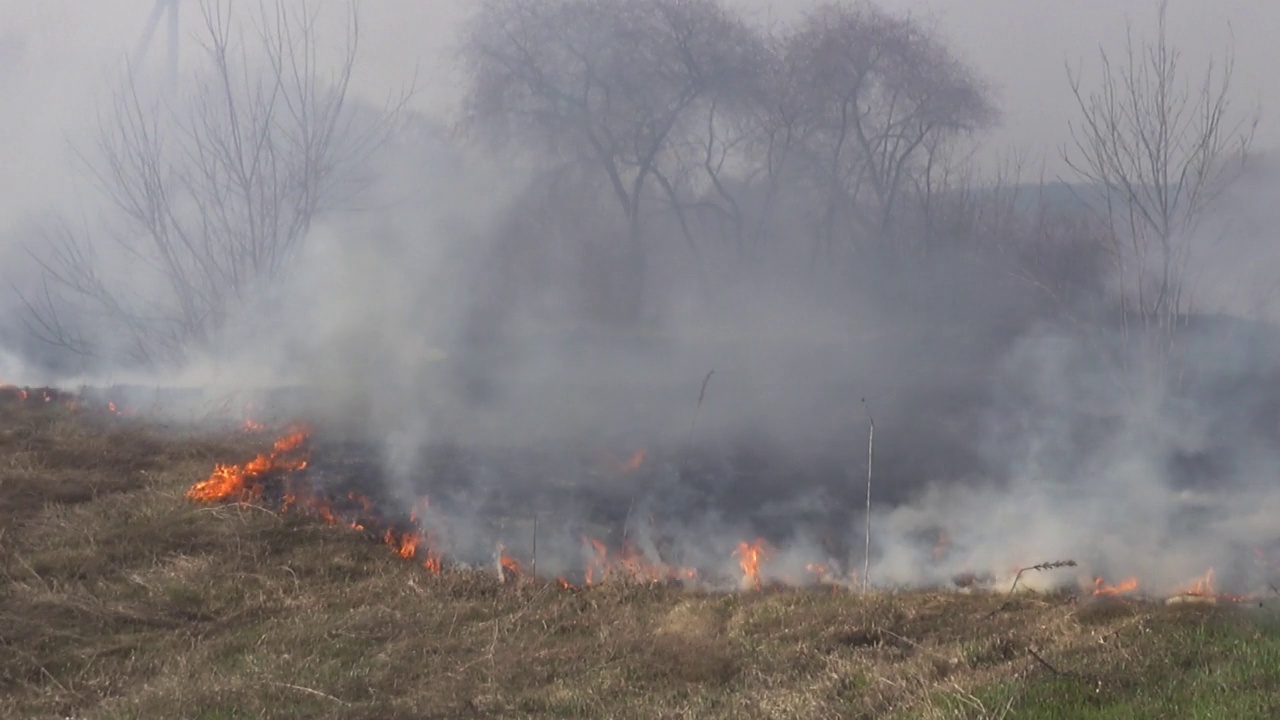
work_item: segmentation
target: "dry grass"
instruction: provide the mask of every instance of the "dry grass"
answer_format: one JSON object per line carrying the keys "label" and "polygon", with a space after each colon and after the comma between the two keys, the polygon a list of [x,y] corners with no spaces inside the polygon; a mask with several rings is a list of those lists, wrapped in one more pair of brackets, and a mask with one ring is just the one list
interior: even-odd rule
{"label": "dry grass", "polygon": [[570,592],[540,581],[500,585],[490,573],[453,572],[434,577],[355,533],[249,507],[191,505],[181,493],[217,460],[241,459],[254,451],[243,436],[201,438],[48,407],[4,407],[0,417],[0,718],[181,718],[727,717],[758,718],[1000,717],[1017,706],[1024,689],[1062,682],[1099,698],[1124,691],[1150,672],[1153,626],[1205,622],[1214,612],[1204,608],[1169,609],[1129,604],[1080,604],[1067,597],[910,593],[861,596],[845,592],[775,590],[734,595],[705,595],[672,587],[610,586]]}

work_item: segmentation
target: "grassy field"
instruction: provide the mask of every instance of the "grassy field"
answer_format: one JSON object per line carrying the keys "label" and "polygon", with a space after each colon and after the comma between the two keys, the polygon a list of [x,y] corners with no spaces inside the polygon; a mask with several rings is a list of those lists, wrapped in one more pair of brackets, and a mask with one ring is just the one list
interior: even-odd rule
{"label": "grassy field", "polygon": [[667,586],[601,586],[574,591],[537,581],[500,584],[492,573],[450,572],[434,576],[352,531],[248,506],[194,506],[182,493],[217,461],[243,460],[262,448],[263,439],[229,431],[224,437],[194,436],[96,413],[8,399],[0,410],[0,718],[370,718],[546,717],[569,718],[1280,718],[1280,617],[1269,608],[1154,604],[1047,596],[906,592],[863,595],[827,590],[774,590],[714,596]]}

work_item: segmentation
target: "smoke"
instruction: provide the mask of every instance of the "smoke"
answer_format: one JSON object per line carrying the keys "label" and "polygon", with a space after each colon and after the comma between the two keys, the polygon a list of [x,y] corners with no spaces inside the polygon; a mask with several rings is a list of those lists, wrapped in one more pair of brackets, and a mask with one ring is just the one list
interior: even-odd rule
{"label": "smoke", "polygon": [[[1044,561],[1077,558],[1082,564],[1078,575],[1045,579],[1072,584],[1100,576],[1113,581],[1137,574],[1145,589],[1158,593],[1183,589],[1212,566],[1222,587],[1257,587],[1270,570],[1257,564],[1256,549],[1270,550],[1276,535],[1264,519],[1278,500],[1266,470],[1280,461],[1271,443],[1258,441],[1275,436],[1274,406],[1262,414],[1243,397],[1173,394],[1151,377],[1159,368],[1148,365],[1128,369],[1102,361],[1102,354],[1073,336],[1033,334],[1019,339],[997,373],[998,395],[984,426],[984,451],[998,475],[977,484],[957,484],[944,479],[929,484],[917,499],[876,519],[878,544],[886,549],[873,571],[882,578],[917,583],[976,568],[1008,579],[1017,568]],[[1196,382],[1201,393],[1243,374],[1222,361],[1224,346],[1188,332],[1186,359],[1201,375]],[[948,560],[929,572],[928,548],[909,542],[912,534],[931,527],[946,528]],[[1201,474],[1186,462],[1192,458],[1211,465]],[[1257,382],[1265,382],[1257,367],[1248,370]],[[1265,371],[1274,375],[1275,365],[1267,359]]]}
{"label": "smoke", "polygon": [[[1018,568],[1048,560],[1075,559],[1080,568],[1023,578],[1030,586],[1081,585],[1139,575],[1145,590],[1172,593],[1213,567],[1220,588],[1254,588],[1271,572],[1256,563],[1255,549],[1271,549],[1278,498],[1269,478],[1280,460],[1272,445],[1279,409],[1259,391],[1275,377],[1273,329],[1209,316],[1181,333],[1174,353],[1154,355],[1134,350],[1123,328],[1099,326],[1084,333],[1057,322],[1033,322],[1012,333],[983,292],[967,302],[964,338],[940,333],[938,317],[878,306],[872,293],[848,318],[774,295],[695,317],[663,318],[657,339],[539,335],[519,315],[478,349],[467,342],[477,297],[467,290],[493,237],[487,201],[474,212],[427,222],[421,212],[379,216],[379,223],[415,228],[414,241],[396,244],[394,230],[351,244],[351,228],[316,235],[291,284],[265,302],[271,332],[251,323],[241,333],[239,361],[259,364],[262,382],[286,380],[307,389],[300,411],[321,421],[320,441],[352,438],[375,454],[360,481],[382,483],[401,508],[425,494],[434,504],[425,521],[454,557],[483,565],[500,540],[512,553],[531,545],[534,517],[539,518],[539,568],[549,574],[572,574],[590,557],[583,536],[625,538],[646,555],[736,578],[736,544],[763,535],[771,544],[765,579],[802,583],[811,564],[856,571],[861,566],[867,398],[878,420],[877,463],[873,468],[872,583],[910,586],[947,584],[960,573],[988,574],[1007,585]],[[760,317],[778,317],[783,332],[761,331],[722,337]],[[713,370],[696,428],[691,423],[705,371]],[[625,459],[640,448],[649,451],[639,472],[624,471]]]}
{"label": "smoke", "polygon": [[[162,412],[196,417],[215,400],[234,414],[251,402],[271,421],[300,416],[317,425],[315,469],[334,484],[354,484],[406,511],[427,496],[422,522],[452,558],[483,565],[501,542],[512,553],[530,552],[536,521],[539,571],[551,575],[579,573],[592,551],[584,536],[630,543],[647,558],[704,569],[736,586],[738,544],[762,536],[769,543],[764,579],[803,583],[817,564],[842,574],[861,570],[864,530],[871,523],[870,580],[875,585],[940,585],[971,572],[1007,583],[1020,566],[1072,558],[1080,567],[1022,579],[1047,586],[1137,576],[1152,593],[1177,590],[1212,567],[1222,588],[1253,589],[1273,571],[1257,565],[1255,550],[1274,550],[1280,404],[1272,395],[1280,335],[1273,326],[1204,314],[1178,333],[1172,351],[1150,352],[1140,334],[1097,310],[1113,298],[1057,295],[1084,266],[1090,291],[1109,283],[1086,249],[1032,278],[1010,259],[1033,234],[994,238],[954,232],[902,253],[824,249],[803,183],[784,187],[761,234],[769,240],[750,263],[719,221],[690,211],[691,243],[668,207],[646,217],[643,302],[636,318],[619,321],[627,295],[626,229],[598,172],[516,145],[496,155],[456,137],[438,123],[414,115],[365,169],[373,181],[350,206],[318,219],[280,282],[253,288],[204,347],[177,369],[96,367],[47,379],[69,385],[133,383],[135,404],[157,403],[155,386],[195,388]],[[1250,261],[1247,253],[1226,242],[1207,290]],[[876,418],[871,515],[864,515],[868,408]],[[34,375],[32,357],[0,354],[0,381]],[[1246,187],[1270,198],[1268,178],[1249,176]],[[762,197],[742,191],[748,210],[766,206]]]}

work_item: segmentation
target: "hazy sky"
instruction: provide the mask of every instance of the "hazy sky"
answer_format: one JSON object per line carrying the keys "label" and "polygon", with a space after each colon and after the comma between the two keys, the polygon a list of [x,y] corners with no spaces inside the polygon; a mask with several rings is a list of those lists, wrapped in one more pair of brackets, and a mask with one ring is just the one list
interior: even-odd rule
{"label": "hazy sky", "polygon": [[[83,131],[125,53],[136,45],[154,0],[0,0],[0,192],[0,221],[57,186],[64,176],[58,169],[66,159],[65,139]],[[1140,30],[1152,27],[1156,0],[881,0],[882,6],[931,16],[944,36],[995,86],[1006,117],[988,144],[993,151],[1017,147],[1029,157],[1056,157],[1056,148],[1067,139],[1066,120],[1072,107],[1064,75],[1064,61],[1095,67],[1098,44],[1120,49],[1126,16],[1132,16]],[[364,64],[358,80],[362,90],[380,94],[411,77],[415,65],[420,69],[418,103],[427,109],[450,110],[457,96],[451,51],[458,23],[472,3],[468,0],[364,0],[363,9]],[[1265,112],[1258,143],[1266,147],[1280,146],[1280,84],[1273,81],[1280,64],[1280,44],[1274,43],[1274,29],[1280,27],[1280,4],[1262,0],[1173,0],[1171,26],[1175,41],[1188,51],[1188,64],[1222,48],[1234,32],[1237,50],[1236,83],[1241,103],[1260,101]],[[759,20],[791,18],[813,4],[808,0],[729,0]],[[197,0],[183,0],[184,37],[193,30]],[[160,62],[165,42],[163,29],[156,36],[151,59]]]}

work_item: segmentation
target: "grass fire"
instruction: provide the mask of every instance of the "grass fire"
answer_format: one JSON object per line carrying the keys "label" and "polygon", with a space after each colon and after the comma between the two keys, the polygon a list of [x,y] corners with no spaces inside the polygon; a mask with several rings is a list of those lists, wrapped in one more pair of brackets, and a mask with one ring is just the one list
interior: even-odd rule
{"label": "grass fire", "polygon": [[1021,33],[982,3],[948,3],[945,19],[886,0],[378,0],[157,1],[132,37],[99,3],[14,3],[0,30],[1,149],[0,340],[0,719],[269,718],[829,718],[938,720],[1280,717],[1280,298],[1274,281],[1280,154],[1247,85],[1277,52],[1262,11],[1214,7],[1222,22],[1162,0],[1140,16],[1101,2],[1087,12],[1028,2]]}
{"label": "grass fire", "polygon": [[[187,499],[202,503],[254,503],[276,513],[294,513],[317,518],[325,524],[348,528],[387,546],[397,557],[416,562],[435,574],[451,564],[447,548],[440,545],[441,535],[432,531],[425,511],[431,507],[428,495],[419,497],[407,511],[398,512],[353,489],[325,491],[309,477],[313,430],[302,423],[288,427],[269,449],[242,464],[216,464],[209,475],[185,490]],[[731,552],[740,576],[726,579],[723,564],[700,568],[670,563],[657,552],[647,553],[624,534],[620,546],[612,549],[601,539],[582,534],[580,567],[571,577],[555,577],[558,586],[565,589],[611,582],[636,583],[668,583],[711,590],[762,590],[768,576],[770,584],[800,586],[822,584],[851,589],[857,586],[856,572],[837,573],[830,562],[811,557],[802,563],[803,573],[768,572],[775,550],[764,537],[739,541]],[[1256,575],[1260,584],[1244,595],[1220,591],[1214,585],[1214,568],[1163,595],[1151,593],[1135,574],[1112,584],[1099,575],[1074,586],[1072,580],[1039,585],[1054,590],[1075,590],[1086,596],[1161,599],[1166,601],[1245,602],[1261,600],[1274,594],[1275,567],[1265,568],[1266,551],[1257,547],[1254,552],[1265,571]],[[978,567],[958,573],[950,582],[953,588],[1015,591],[1024,571],[1058,568],[1015,564],[1004,578]],[[495,563],[498,579],[521,578],[537,566],[536,556],[529,556],[528,569],[506,550],[506,541],[494,539]],[[621,476],[635,473],[646,460],[647,451],[637,451],[614,471]],[[940,561],[950,540],[942,530],[932,551],[933,561]],[[536,537],[528,544],[536,548]]]}
{"label": "grass fire", "polygon": [[[321,433],[299,423],[271,435],[244,433],[236,423],[195,434],[159,426],[88,401],[36,402],[12,392],[0,415],[0,445],[7,462],[0,493],[3,586],[0,590],[0,710],[4,717],[423,716],[647,717],[691,713],[705,717],[991,717],[984,708],[1007,708],[1017,717],[1045,717],[1038,708],[1054,707],[1080,718],[1103,710],[1139,717],[1198,707],[1234,707],[1238,718],[1280,710],[1265,681],[1280,653],[1270,596],[1224,593],[1212,571],[1187,583],[1183,596],[1215,602],[1152,602],[1135,578],[1041,592],[987,586],[859,591],[847,574],[808,558],[791,581],[767,570],[790,550],[764,538],[742,538],[717,565],[687,567],[648,548],[655,537],[634,530],[616,546],[581,534],[577,576],[559,574],[552,559],[503,539],[491,543],[491,563],[452,558],[448,526],[434,527],[434,501],[420,496],[399,512],[390,499],[350,491],[327,470]],[[1072,568],[1047,562],[1043,574]],[[613,463],[609,472],[625,474],[635,469]]]}

